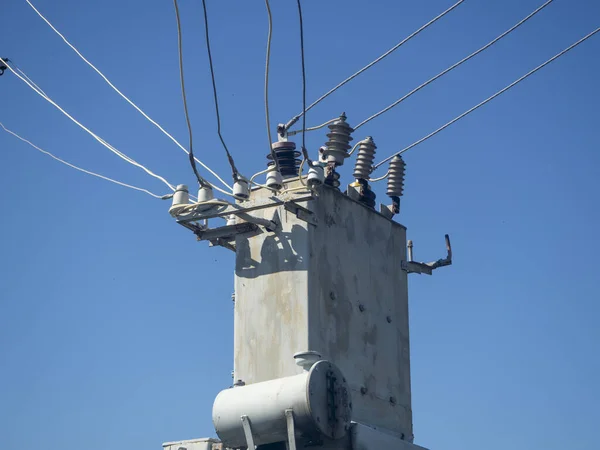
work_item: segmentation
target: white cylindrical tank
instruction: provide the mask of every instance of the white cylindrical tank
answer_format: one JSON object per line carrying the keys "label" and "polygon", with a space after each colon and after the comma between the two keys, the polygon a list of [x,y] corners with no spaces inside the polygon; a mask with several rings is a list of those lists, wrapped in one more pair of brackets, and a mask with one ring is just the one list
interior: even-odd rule
{"label": "white cylindrical tank", "polygon": [[255,445],[287,441],[287,428],[285,410],[292,408],[297,435],[316,436],[323,435],[332,439],[339,439],[345,436],[350,425],[351,415],[351,406],[350,391],[345,379],[339,369],[329,361],[319,361],[308,371],[297,375],[229,389],[220,392],[216,398],[213,407],[213,421],[217,435],[227,448],[238,448],[247,446],[241,418],[244,414],[249,420]]}

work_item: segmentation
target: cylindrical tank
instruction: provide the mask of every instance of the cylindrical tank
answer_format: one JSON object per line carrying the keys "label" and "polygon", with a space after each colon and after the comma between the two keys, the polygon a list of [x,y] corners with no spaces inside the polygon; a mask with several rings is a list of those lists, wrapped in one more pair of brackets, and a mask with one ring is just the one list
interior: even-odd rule
{"label": "cylindrical tank", "polygon": [[345,436],[350,425],[351,415],[351,407],[350,390],[340,370],[329,361],[319,361],[308,371],[297,375],[229,389],[220,392],[216,398],[213,407],[213,421],[217,435],[227,448],[238,448],[247,446],[241,418],[244,415],[248,417],[255,445],[287,441],[287,428],[285,410],[292,408],[297,435],[316,436],[323,435],[332,439],[339,439]]}

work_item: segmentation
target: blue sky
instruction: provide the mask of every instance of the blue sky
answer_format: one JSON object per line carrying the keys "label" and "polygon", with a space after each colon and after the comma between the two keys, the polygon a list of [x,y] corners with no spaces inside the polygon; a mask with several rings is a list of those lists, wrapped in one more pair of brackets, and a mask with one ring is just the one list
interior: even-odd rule
{"label": "blue sky", "polygon": [[[597,273],[600,167],[598,128],[600,34],[475,113],[407,154],[407,182],[399,221],[408,227],[418,260],[431,260],[443,256],[443,233],[451,234],[456,263],[429,276],[410,277],[413,408],[416,442],[433,449],[596,449],[600,376]],[[8,448],[42,446],[61,449],[158,448],[165,441],[214,435],[210,415],[215,394],[231,384],[233,253],[220,248],[209,248],[171,220],[166,202],[84,175],[59,164],[0,131],[0,388],[1,447]],[[38,0],[34,4],[110,79],[178,139],[187,142],[178,81],[176,29],[171,1],[110,0],[91,2]],[[8,56],[61,105],[112,144],[176,184],[194,182],[185,154],[105,85],[32,11],[23,0],[1,5],[0,56]],[[360,130],[355,139],[373,135],[380,159],[422,137],[599,26],[600,4],[591,0],[557,0],[534,19],[490,49]],[[311,111],[306,118],[310,126],[345,112],[353,125],[501,33],[541,4],[543,0],[466,1],[455,11]],[[312,100],[451,5],[453,1],[304,1],[308,100]],[[264,168],[268,151],[262,94],[267,20],[263,1],[208,1],[224,136],[242,173],[251,174]],[[9,73],[0,78],[0,119],[7,127],[72,163],[165,194],[164,185],[115,157]],[[198,156],[225,177],[230,173],[217,137],[200,1],[181,0],[189,102]],[[301,110],[299,45],[296,2],[273,0],[274,27],[270,98],[273,127]],[[323,132],[313,132],[306,137],[312,154],[326,140]],[[350,181],[350,164],[342,168],[344,184]],[[384,184],[375,189],[384,202]]]}

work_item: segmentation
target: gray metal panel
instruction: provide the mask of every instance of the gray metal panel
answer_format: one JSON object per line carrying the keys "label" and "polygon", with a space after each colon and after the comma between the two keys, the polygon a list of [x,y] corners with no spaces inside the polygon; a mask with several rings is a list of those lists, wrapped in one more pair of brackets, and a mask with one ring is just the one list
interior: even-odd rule
{"label": "gray metal panel", "polygon": [[[410,389],[410,366],[408,314],[407,275],[401,268],[401,261],[406,259],[406,232],[405,228],[335,190],[323,186],[317,199],[304,206],[314,212],[316,226],[298,218],[294,213],[283,208],[255,211],[255,215],[280,221],[282,226],[279,232],[237,237],[235,326],[234,376],[248,384],[293,375],[302,371],[294,364],[293,355],[297,351],[315,350],[340,367],[352,390],[353,419],[412,437],[412,419]],[[255,191],[254,196],[268,196],[267,192]]]}
{"label": "gray metal panel", "polygon": [[357,423],[353,423],[351,429],[351,450],[379,450],[383,449],[406,450],[428,450],[423,447],[411,443],[391,434]]}
{"label": "gray metal panel", "polygon": [[320,227],[309,229],[310,254],[309,299],[309,347],[338,365],[346,377],[352,391],[354,420],[412,436],[412,427],[408,317],[407,273],[400,269],[402,260],[406,258],[406,231],[404,227],[389,220],[332,189],[323,189],[318,201],[313,202],[313,210],[319,219]]}
{"label": "gray metal panel", "polygon": [[[236,237],[236,248],[234,337],[234,378],[248,384],[301,373],[302,369],[295,364],[292,354],[308,349],[307,285],[308,224],[298,219],[296,215],[280,207],[257,211],[252,214],[282,223],[280,229],[274,233],[264,233],[251,237],[243,235]],[[271,192],[263,190],[254,193],[254,197],[269,196]]]}

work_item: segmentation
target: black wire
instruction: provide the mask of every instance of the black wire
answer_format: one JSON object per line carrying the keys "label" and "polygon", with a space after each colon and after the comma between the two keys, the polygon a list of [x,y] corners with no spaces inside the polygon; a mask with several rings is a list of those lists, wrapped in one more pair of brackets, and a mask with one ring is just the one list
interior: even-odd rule
{"label": "black wire", "polygon": [[303,22],[303,18],[300,0],[297,0],[298,12],[299,14],[300,32],[301,62],[302,62],[302,92],[303,112],[302,117],[303,121],[302,126],[302,146],[303,158],[308,161],[309,159],[307,150],[305,144],[306,122],[306,79],[305,68],[304,45]]}
{"label": "black wire", "polygon": [[226,153],[232,172],[233,180],[237,181],[239,177],[239,173],[235,165],[234,161],[222,136],[221,131],[221,125],[218,102],[218,97],[214,72],[211,50],[210,43],[207,12],[205,0],[202,0],[203,9],[204,15],[205,29],[206,43],[208,55],[213,88],[214,99],[217,122],[217,127],[218,135]]}
{"label": "black wire", "polygon": [[182,39],[181,25],[178,5],[177,0],[173,0],[176,14],[178,37],[179,70],[180,74],[180,79],[183,102],[186,120],[189,136],[189,160],[200,187],[211,186],[208,182],[202,178],[198,172],[193,152],[193,137],[191,124],[188,111],[185,87],[183,64]]}

